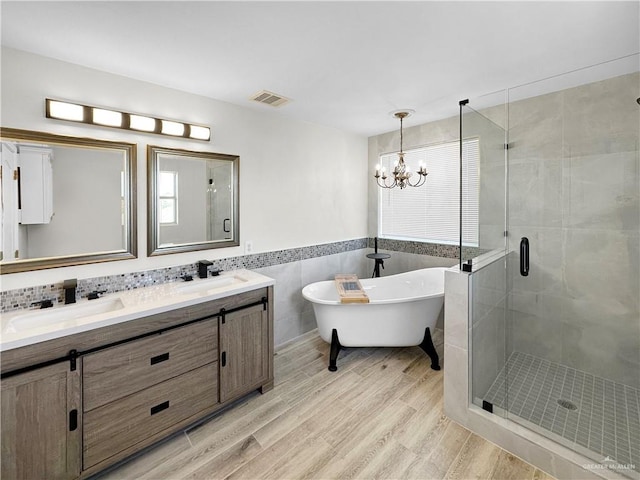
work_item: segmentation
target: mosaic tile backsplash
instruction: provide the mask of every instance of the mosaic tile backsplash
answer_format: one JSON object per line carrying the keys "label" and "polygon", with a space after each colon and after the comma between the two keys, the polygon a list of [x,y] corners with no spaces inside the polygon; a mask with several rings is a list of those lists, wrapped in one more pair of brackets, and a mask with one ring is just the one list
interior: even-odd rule
{"label": "mosaic tile backsplash", "polygon": [[[426,255],[445,258],[459,258],[459,248],[457,245],[430,243],[416,241],[412,241],[389,239],[378,238],[378,248],[382,250],[387,250],[408,253]],[[474,247],[463,247],[464,258],[474,258],[488,251],[486,250]],[[368,248],[374,248],[375,238],[368,238]]]}
{"label": "mosaic tile backsplash", "polygon": [[[218,259],[214,261],[214,266],[222,270],[232,270],[245,268],[250,270],[367,248],[374,248],[374,238],[361,238],[357,239],[269,252]],[[103,291],[110,293],[176,281],[186,275],[197,276],[197,263],[116,275],[79,279],[76,292],[79,299],[94,291]],[[5,312],[33,307],[34,302],[50,299],[55,303],[63,302],[64,291],[61,283],[57,283],[0,292],[1,311]],[[459,249],[455,246],[383,239],[378,239],[378,248],[388,250],[427,255],[446,258],[457,258]]]}

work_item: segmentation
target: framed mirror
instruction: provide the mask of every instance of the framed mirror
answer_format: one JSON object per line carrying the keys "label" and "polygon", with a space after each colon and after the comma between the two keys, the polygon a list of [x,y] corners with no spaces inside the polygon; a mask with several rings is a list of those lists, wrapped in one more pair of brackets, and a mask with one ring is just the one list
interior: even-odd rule
{"label": "framed mirror", "polygon": [[148,220],[148,252],[150,256],[235,246],[239,246],[239,156],[167,148],[156,146],[147,146],[149,207]]}
{"label": "framed mirror", "polygon": [[4,274],[66,266],[136,258],[137,250],[136,221],[136,144],[73,137],[18,129],[0,128],[2,167],[1,195],[2,201],[1,211],[2,223],[0,272]]}

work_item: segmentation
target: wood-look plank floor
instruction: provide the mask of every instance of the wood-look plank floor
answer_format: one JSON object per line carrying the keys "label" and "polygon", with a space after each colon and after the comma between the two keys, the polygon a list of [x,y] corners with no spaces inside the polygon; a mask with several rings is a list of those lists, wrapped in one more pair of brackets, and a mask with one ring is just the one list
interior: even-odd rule
{"label": "wood-look plank floor", "polygon": [[[317,334],[312,334],[278,351],[275,358],[275,388],[263,395],[256,393],[208,421],[168,440],[101,476],[101,480],[249,479],[462,479],[549,480],[549,476],[450,420],[443,414],[443,371],[431,371],[429,358],[418,348],[350,348],[340,352],[337,373],[327,371],[329,347]],[[437,330],[433,340],[442,360],[442,332]]]}

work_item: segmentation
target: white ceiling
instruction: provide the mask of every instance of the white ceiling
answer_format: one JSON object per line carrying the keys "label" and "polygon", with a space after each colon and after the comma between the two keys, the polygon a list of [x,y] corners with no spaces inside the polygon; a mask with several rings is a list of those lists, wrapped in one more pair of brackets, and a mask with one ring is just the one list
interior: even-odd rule
{"label": "white ceiling", "polygon": [[[262,111],[271,111],[299,120],[322,124],[368,136],[397,129],[397,121],[388,113],[405,107],[417,112],[405,122],[406,127],[457,114],[458,101],[639,52],[640,48],[640,1],[623,2],[472,2],[378,1],[306,2],[126,1],[16,2],[0,1],[3,45],[221,100]],[[250,96],[263,88],[293,99],[291,103],[277,109],[248,101]]]}

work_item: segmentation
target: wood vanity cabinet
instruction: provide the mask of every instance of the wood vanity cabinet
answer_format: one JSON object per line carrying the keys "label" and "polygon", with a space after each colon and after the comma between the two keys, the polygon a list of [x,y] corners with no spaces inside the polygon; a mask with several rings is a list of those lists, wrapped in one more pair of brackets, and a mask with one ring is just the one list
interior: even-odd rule
{"label": "wood vanity cabinet", "polygon": [[269,318],[266,305],[258,305],[223,316],[219,319],[220,353],[220,401],[224,402],[262,386],[270,388],[269,379],[270,375]]}
{"label": "wood vanity cabinet", "polygon": [[204,412],[208,413],[218,405],[218,366],[217,362],[218,338],[217,318],[212,318],[105,349],[85,356],[83,360],[83,405],[84,411],[83,468],[88,469],[132,448],[157,434],[171,429],[185,420]]}
{"label": "wood vanity cabinet", "polygon": [[80,369],[71,370],[69,362],[61,362],[3,379],[1,383],[1,439],[2,457],[0,478],[5,479],[41,479],[64,480],[78,478],[81,469],[80,460],[81,432]]}
{"label": "wood vanity cabinet", "polygon": [[[273,287],[270,286],[110,326],[1,353],[3,379],[1,383],[2,441],[1,479],[65,480],[89,477],[166,437],[194,424],[253,390],[265,391],[273,387]],[[72,350],[79,356],[73,361],[65,360]],[[33,366],[56,362],[40,369]]]}

